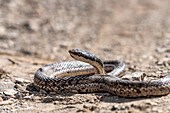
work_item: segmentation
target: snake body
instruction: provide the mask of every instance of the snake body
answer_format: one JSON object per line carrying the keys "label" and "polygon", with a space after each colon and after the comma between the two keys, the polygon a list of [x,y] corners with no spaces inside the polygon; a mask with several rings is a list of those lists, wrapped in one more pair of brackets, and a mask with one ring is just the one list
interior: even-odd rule
{"label": "snake body", "polygon": [[48,92],[50,92],[65,93],[74,91],[81,92],[91,92],[104,91],[109,92],[114,95],[125,97],[136,97],[155,96],[166,95],[170,93],[170,75],[167,76],[162,79],[149,81],[135,81],[123,80],[119,78],[121,73],[124,71],[125,65],[122,61],[116,61],[118,60],[110,61],[102,61],[96,56],[89,52],[78,49],[73,49],[69,51],[70,55],[75,59],[81,61],[69,61],[57,63],[50,64],[43,67],[37,70],[34,77],[34,87],[38,90],[42,89]]}

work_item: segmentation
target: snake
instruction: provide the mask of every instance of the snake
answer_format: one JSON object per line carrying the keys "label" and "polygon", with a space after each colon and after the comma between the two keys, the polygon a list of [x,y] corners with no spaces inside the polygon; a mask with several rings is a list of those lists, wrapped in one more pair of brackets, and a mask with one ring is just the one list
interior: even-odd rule
{"label": "snake", "polygon": [[98,57],[90,52],[78,49],[71,49],[70,51],[69,49],[70,56],[74,58],[76,60],[71,61],[67,61],[55,63],[50,64],[40,68],[37,70],[34,76],[34,81],[33,83],[36,90],[43,90],[47,92],[55,92],[59,94],[72,92],[85,93],[92,92],[90,93],[97,92],[108,92],[114,95],[122,97],[144,97],[157,96],[168,95],[170,92],[170,74],[166,76],[163,78],[156,80],[141,81],[125,80],[121,79],[122,73],[124,72],[125,68],[125,64],[123,61],[115,60],[111,60],[103,61]]}

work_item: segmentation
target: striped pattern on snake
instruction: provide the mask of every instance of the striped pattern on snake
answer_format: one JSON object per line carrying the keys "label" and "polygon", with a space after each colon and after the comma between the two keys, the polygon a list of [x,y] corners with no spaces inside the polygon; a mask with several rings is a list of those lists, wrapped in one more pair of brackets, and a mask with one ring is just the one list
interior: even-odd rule
{"label": "striped pattern on snake", "polygon": [[126,97],[136,97],[155,96],[166,95],[170,93],[170,75],[167,76],[162,79],[149,81],[135,81],[123,80],[119,78],[121,73],[124,72],[125,64],[121,61],[103,61],[103,63],[101,59],[89,52],[78,49],[71,49],[73,50],[69,50],[70,55],[75,59],[80,61],[70,61],[50,64],[43,67],[37,70],[34,77],[34,85],[37,90],[43,89],[44,90],[48,92],[50,92],[65,93],[74,91],[83,92],[88,92],[105,91],[109,92],[114,95]]}

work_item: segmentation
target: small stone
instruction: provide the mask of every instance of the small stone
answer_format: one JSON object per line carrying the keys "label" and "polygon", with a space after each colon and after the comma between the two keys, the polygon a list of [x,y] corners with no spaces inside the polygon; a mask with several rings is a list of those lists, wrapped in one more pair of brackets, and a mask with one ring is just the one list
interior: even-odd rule
{"label": "small stone", "polygon": [[23,89],[23,88],[20,84],[17,84],[16,83],[15,88],[19,89]]}
{"label": "small stone", "polygon": [[0,98],[0,102],[4,101],[3,100],[1,96]]}
{"label": "small stone", "polygon": [[159,71],[156,71],[156,74],[161,74],[163,72]]}
{"label": "small stone", "polygon": [[117,108],[118,110],[118,105],[113,105],[111,108],[112,111],[116,110]]}
{"label": "small stone", "polygon": [[77,107],[73,105],[70,105],[66,106],[66,108],[75,108]]}
{"label": "small stone", "polygon": [[92,111],[96,110],[97,107],[95,106],[91,106],[90,109]]}
{"label": "small stone", "polygon": [[112,49],[108,47],[104,47],[103,49],[104,51],[108,51],[108,52],[112,50]]}
{"label": "small stone", "polygon": [[95,102],[92,98],[92,100],[87,101],[90,103],[94,103]]}
{"label": "small stone", "polygon": [[30,24],[30,29],[34,31],[38,31],[40,28],[39,23],[38,25],[37,21],[30,21],[29,26]]}
{"label": "small stone", "polygon": [[87,112],[87,111],[82,109],[78,109],[77,112]]}
{"label": "small stone", "polygon": [[156,48],[156,52],[161,53],[165,52],[165,48]]}
{"label": "small stone", "polygon": [[43,99],[44,104],[45,103],[48,103],[53,101],[53,98],[51,97],[47,97]]}
{"label": "small stone", "polygon": [[158,104],[154,102],[147,102],[146,104],[150,105],[155,106]]}
{"label": "small stone", "polygon": [[30,96],[26,96],[24,97],[23,98],[23,99],[30,100],[33,98]]}
{"label": "small stone", "polygon": [[0,106],[5,105],[10,105],[14,102],[12,101],[6,100],[8,101],[4,101],[0,102]]}
{"label": "small stone", "polygon": [[28,80],[24,80],[24,83],[30,83],[30,81]]}
{"label": "small stone", "polygon": [[158,66],[162,66],[163,64],[163,62],[161,61],[156,61],[156,63]]}
{"label": "small stone", "polygon": [[15,81],[18,83],[30,83],[30,81],[28,80],[26,80],[22,78],[15,78]]}
{"label": "small stone", "polygon": [[121,110],[125,110],[126,108],[126,106],[123,106],[119,109]]}
{"label": "small stone", "polygon": [[159,109],[155,107],[153,108],[152,109],[153,112],[157,112],[158,110]]}
{"label": "small stone", "polygon": [[2,92],[9,89],[13,89],[15,84],[12,82],[0,82],[0,92]]}
{"label": "small stone", "polygon": [[60,103],[58,101],[54,101],[53,104],[56,105]]}
{"label": "small stone", "polygon": [[42,99],[38,96],[34,97],[35,100],[40,100]]}
{"label": "small stone", "polygon": [[18,83],[23,83],[24,81],[24,79],[22,78],[15,78],[15,81]]}
{"label": "small stone", "polygon": [[86,105],[82,105],[84,106],[82,107],[87,109],[89,107]]}
{"label": "small stone", "polygon": [[0,26],[1,35],[5,35],[6,33],[6,28],[4,26]]}
{"label": "small stone", "polygon": [[98,107],[94,105],[90,105],[87,104],[83,105],[83,108],[88,109],[92,111],[96,110],[97,108]]}
{"label": "small stone", "polygon": [[34,75],[32,74],[31,73],[30,78],[34,78]]}
{"label": "small stone", "polygon": [[66,49],[68,48],[68,44],[66,43],[62,43],[64,44],[60,44],[60,47]]}
{"label": "small stone", "polygon": [[4,93],[5,95],[14,97],[14,95],[18,92],[13,89],[7,89],[9,90],[5,90]]}
{"label": "small stone", "polygon": [[123,80],[127,80],[138,81],[143,81],[146,75],[144,72],[135,72],[133,73],[127,74],[122,77]]}
{"label": "small stone", "polygon": [[0,66],[0,70],[3,70],[1,68],[7,65],[10,65],[12,63],[6,58],[1,57],[0,59],[1,65]]}

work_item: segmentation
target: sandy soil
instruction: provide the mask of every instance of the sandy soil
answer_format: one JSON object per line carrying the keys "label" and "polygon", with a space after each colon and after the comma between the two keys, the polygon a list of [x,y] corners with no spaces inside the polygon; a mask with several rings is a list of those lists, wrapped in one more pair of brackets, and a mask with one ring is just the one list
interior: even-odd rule
{"label": "sandy soil", "polygon": [[[132,99],[115,96],[105,92],[85,94],[65,95],[47,95],[40,92],[31,92],[25,89],[27,86],[32,83],[34,74],[38,68],[51,63],[72,60],[67,51],[72,48],[78,48],[92,52],[104,60],[123,60],[126,64],[126,73],[139,72],[145,72],[148,80],[162,78],[170,73],[170,26],[170,1],[166,0],[163,1],[159,0],[130,0],[126,1],[122,0],[108,0],[104,1],[98,0],[69,0],[41,0],[1,0],[0,3],[0,83],[6,82],[10,82],[14,83],[14,93],[10,94],[7,94],[3,92],[0,93],[0,112],[73,112],[123,112],[130,112],[134,113],[139,112],[170,112],[170,95],[147,98],[138,98]],[[24,79],[17,81],[18,78]]]}

